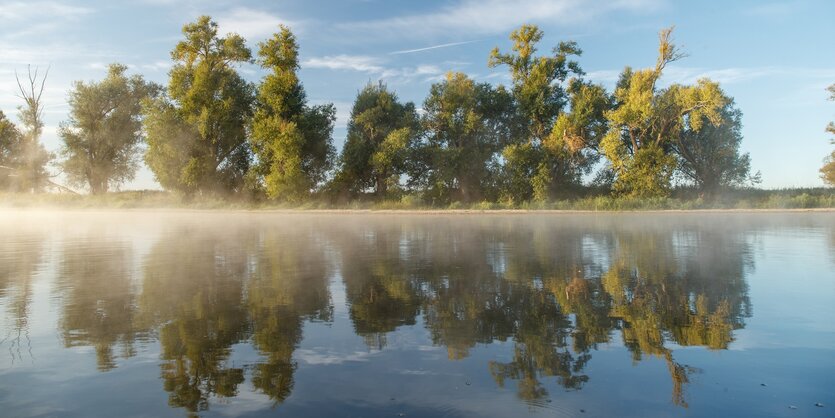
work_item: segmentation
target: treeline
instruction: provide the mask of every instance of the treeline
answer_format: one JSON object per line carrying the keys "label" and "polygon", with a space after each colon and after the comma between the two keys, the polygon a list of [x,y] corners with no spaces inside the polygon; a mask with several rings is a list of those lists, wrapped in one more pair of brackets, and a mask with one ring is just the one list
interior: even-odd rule
{"label": "treeline", "polygon": [[[831,186],[835,186],[835,151],[833,151],[824,159],[824,166],[820,169],[821,177],[825,183]],[[830,94],[829,99],[835,101],[835,84],[828,86],[827,90]],[[835,135],[835,122],[830,122],[826,128],[826,132]],[[835,138],[830,139],[832,144],[835,144]]]}
{"label": "treeline", "polygon": [[[718,84],[705,78],[692,85],[659,85],[666,66],[684,56],[672,41],[672,28],[660,31],[658,57],[653,68],[623,70],[613,92],[588,80],[577,59],[583,53],[575,42],[560,42],[549,55],[537,53],[544,32],[529,24],[511,33],[512,51],[492,50],[487,65],[509,70],[510,86],[479,83],[462,73],[449,72],[444,80],[432,85],[422,106],[403,101],[384,82],[371,82],[358,92],[351,111],[344,148],[337,154],[332,137],[336,113],[333,104],[310,105],[299,77],[298,43],[289,28],[283,26],[253,54],[239,34],[218,35],[217,24],[205,15],[182,29],[184,37],[171,52],[173,64],[166,87],[146,81],[139,75],[128,76],[126,65],[112,64],[105,79],[98,82],[76,82],[69,96],[70,116],[59,128],[63,146],[56,164],[72,185],[84,187],[94,194],[104,193],[133,178],[142,158],[163,188],[186,196],[205,195],[297,202],[319,199],[329,201],[417,199],[432,206],[458,202],[492,202],[517,203],[579,196],[591,190],[638,198],[668,196],[676,184],[710,197],[722,189],[757,183],[758,175],[751,176],[749,156],[740,152],[742,113]],[[38,100],[21,107],[21,130],[0,116],[0,186],[17,191],[42,189],[48,161],[56,158],[41,147]],[[243,79],[236,67],[254,61],[268,73],[257,85]]]}

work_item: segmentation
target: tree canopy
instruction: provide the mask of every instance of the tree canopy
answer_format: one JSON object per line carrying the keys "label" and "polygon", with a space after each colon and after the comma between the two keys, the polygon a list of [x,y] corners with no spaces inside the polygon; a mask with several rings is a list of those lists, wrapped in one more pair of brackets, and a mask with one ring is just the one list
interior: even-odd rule
{"label": "tree canopy", "polygon": [[400,184],[400,176],[406,171],[406,156],[419,130],[419,119],[413,102],[401,103],[395,93],[389,90],[383,82],[367,84],[358,94],[354,102],[348,127],[348,135],[340,157],[340,167],[334,181],[335,185],[345,193],[355,196],[371,190],[378,199],[386,198],[391,186],[397,188]]}
{"label": "tree canopy", "polygon": [[[760,175],[752,175],[750,156],[742,151],[742,112],[716,82],[703,78],[689,85],[662,81],[667,66],[686,56],[672,40],[673,27],[659,32],[655,66],[637,70],[626,66],[612,91],[586,79],[579,62],[582,52],[576,41],[560,41],[548,54],[537,51],[545,34],[536,25],[524,25],[510,33],[511,51],[491,50],[487,66],[507,68],[509,86],[478,82],[466,74],[451,72],[430,86],[421,108],[403,100],[382,80],[370,81],[355,95],[345,140],[338,155],[333,138],[336,110],[333,104],[310,104],[300,77],[299,42],[289,27],[280,25],[270,37],[259,43],[255,58],[239,34],[218,34],[218,24],[204,15],[182,28],[183,37],[170,53],[173,63],[165,90],[127,73],[125,66],[113,65],[101,82],[76,82],[69,98],[71,114],[59,131],[64,141],[60,164],[71,184],[86,185],[92,193],[102,193],[132,178],[137,166],[137,151],[145,140],[144,161],[162,187],[183,195],[206,194],[297,203],[309,200],[416,200],[431,205],[484,202],[520,203],[604,193],[633,197],[666,197],[677,187],[710,199],[726,190],[756,184]],[[6,189],[37,191],[50,182],[45,167],[52,157],[40,144],[43,78],[35,70],[21,89],[20,127],[0,117],[0,180]],[[257,64],[263,76],[250,82],[239,73],[239,66]],[[835,152],[820,171],[825,181],[832,183],[835,170]],[[826,130],[835,134],[835,121]]]}
{"label": "tree canopy", "polygon": [[168,94],[152,101],[146,107],[148,149],[145,156],[145,161],[163,187],[187,193],[204,192],[228,193],[243,190],[245,176],[250,166],[251,157],[248,145],[246,127],[252,114],[253,87],[237,73],[234,65],[251,61],[251,53],[242,37],[234,33],[219,38],[217,24],[207,16],[201,16],[198,20],[183,27],[184,40],[179,42],[170,54],[175,63],[169,74]]}
{"label": "tree canopy", "polygon": [[298,47],[295,37],[287,26],[281,26],[280,31],[267,41],[260,44],[258,63],[270,72],[257,89],[256,108],[252,121],[251,144],[257,160],[254,170],[258,182],[263,182],[270,198],[298,201],[308,198],[311,192],[325,180],[325,175],[331,167],[335,151],[331,138],[336,109],[330,104],[309,107],[306,102],[306,95],[296,73],[298,69]]}
{"label": "tree canopy", "polygon": [[501,53],[497,47],[492,50],[488,62],[489,67],[504,65],[508,67],[512,81],[512,92],[515,100],[518,126],[513,139],[501,153],[505,162],[503,172],[503,194],[505,199],[519,201],[532,199],[543,200],[552,196],[557,189],[577,183],[583,167],[579,167],[557,146],[544,146],[559,115],[564,111],[568,101],[565,85],[571,76],[579,77],[584,74],[577,61],[570,59],[583,53],[575,41],[562,42],[554,48],[552,56],[536,56],[537,44],[543,38],[543,33],[536,25],[524,25],[511,33],[510,38],[513,42],[512,53]]}
{"label": "tree canopy", "polygon": [[71,184],[87,186],[92,194],[100,194],[133,178],[139,163],[142,138],[141,131],[142,127],[141,114],[143,100],[156,96],[161,88],[153,83],[147,83],[140,75],[126,76],[128,66],[112,63],[104,80],[90,83],[76,82],[69,94],[70,119],[61,125],[59,133],[64,143],[61,152],[63,159],[61,165]]}
{"label": "tree canopy", "polygon": [[424,185],[428,199],[438,203],[447,203],[454,200],[468,202],[495,195],[495,167],[498,163],[496,157],[510,135],[512,127],[512,97],[503,87],[495,88],[486,83],[476,83],[464,74],[449,72],[443,82],[433,84],[423,106],[424,113],[422,123],[426,134],[424,152],[428,154],[428,163],[426,167]]}
{"label": "tree canopy", "polygon": [[706,123],[718,126],[722,121],[721,110],[727,102],[717,83],[701,78],[696,85],[673,84],[663,89],[658,85],[664,69],[671,63],[680,59],[685,55],[672,43],[672,27],[659,32],[659,50],[655,67],[634,71],[628,66],[622,73],[614,94],[616,107],[606,113],[610,129],[601,142],[601,148],[617,176],[614,186],[617,192],[635,196],[662,196],[669,193],[671,179],[676,166],[676,159],[671,150],[671,144],[677,142],[684,131],[698,132]]}

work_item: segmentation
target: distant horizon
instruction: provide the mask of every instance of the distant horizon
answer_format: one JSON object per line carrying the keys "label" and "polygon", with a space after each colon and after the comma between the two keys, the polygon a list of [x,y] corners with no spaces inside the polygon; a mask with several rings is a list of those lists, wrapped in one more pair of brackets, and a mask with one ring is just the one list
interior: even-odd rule
{"label": "distant horizon", "polygon": [[[258,1],[226,2],[147,0],[124,6],[101,1],[61,1],[5,2],[0,8],[7,29],[0,37],[0,109],[12,120],[18,123],[15,72],[25,73],[27,66],[50,68],[45,90],[45,127],[42,141],[49,151],[59,150],[58,124],[68,119],[67,94],[74,80],[99,81],[105,76],[108,63],[119,62],[151,81],[166,85],[171,51],[180,39],[182,26],[205,14],[218,21],[221,33],[235,32],[245,37],[252,50],[285,23],[296,33],[300,46],[301,80],[312,104],[334,103],[338,112],[334,140],[338,152],[345,140],[347,119],[355,94],[369,81],[382,80],[403,99],[421,107],[432,83],[440,81],[447,71],[462,71],[477,81],[508,85],[510,80],[506,68],[487,68],[487,59],[491,48],[509,49],[508,33],[525,23],[537,24],[545,33],[539,53],[547,53],[562,40],[575,40],[584,53],[579,59],[588,79],[611,89],[623,67],[644,68],[655,64],[658,30],[675,25],[674,39],[689,56],[667,68],[662,84],[691,83],[702,76],[716,80],[742,111],[743,137],[741,152],[750,152],[752,172],[762,172],[762,189],[824,186],[818,171],[832,148],[824,127],[835,118],[835,102],[827,101],[826,86],[835,83],[835,57],[823,54],[822,41],[835,38],[835,30],[826,19],[835,16],[835,4],[822,1],[791,1],[679,4],[663,0],[629,0],[618,2],[557,0],[428,2],[401,4],[372,0],[328,1],[314,7],[297,0],[276,5]],[[134,180],[121,186],[122,191],[161,189],[144,163]],[[266,74],[257,64],[238,67],[248,81],[257,82]]]}

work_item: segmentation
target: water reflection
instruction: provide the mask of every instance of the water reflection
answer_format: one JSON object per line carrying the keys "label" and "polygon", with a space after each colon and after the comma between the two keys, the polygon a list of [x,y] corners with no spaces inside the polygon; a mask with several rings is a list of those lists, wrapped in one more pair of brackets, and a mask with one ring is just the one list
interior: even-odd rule
{"label": "water reflection", "polygon": [[[107,371],[116,367],[116,357],[127,358],[136,354],[135,344],[139,331],[136,327],[140,325],[135,317],[136,296],[133,286],[131,250],[124,242],[100,239],[96,236],[93,240],[76,241],[64,247],[57,283],[63,303],[63,313],[60,326],[65,347],[91,346],[95,348],[98,370]],[[114,354],[114,347],[118,347],[119,354]]]}
{"label": "water reflection", "polygon": [[[751,235],[744,226],[724,226],[705,219],[676,224],[640,219],[572,218],[569,222],[551,217],[443,217],[362,219],[349,217],[325,219],[300,217],[280,220],[248,220],[229,225],[204,225],[197,222],[173,222],[161,227],[153,243],[144,250],[128,237],[96,236],[64,240],[54,289],[61,302],[59,330],[65,347],[93,347],[99,371],[111,371],[137,352],[137,345],[159,343],[159,375],[170,406],[194,413],[210,408],[213,399],[236,398],[246,382],[277,406],[292,394],[299,365],[293,355],[304,339],[305,323],[335,321],[331,281],[341,279],[349,322],[371,350],[387,350],[387,336],[402,327],[425,326],[433,345],[446,349],[447,362],[467,359],[475,347],[509,342],[513,350],[482,365],[499,387],[510,387],[522,401],[536,401],[549,397],[546,382],[556,382],[566,390],[580,390],[596,377],[586,370],[600,346],[624,346],[635,364],[650,356],[664,360],[669,371],[672,403],[687,407],[687,384],[702,365],[677,362],[675,350],[685,345],[714,350],[728,349],[752,312],[746,277],[753,268]],[[19,333],[26,326],[31,279],[43,257],[38,236],[27,236],[0,245],[0,297]],[[234,361],[234,352],[246,345],[259,354],[257,361]]]}
{"label": "water reflection", "polygon": [[248,256],[251,252],[248,230],[222,235],[213,229],[193,228],[178,229],[159,241],[150,251],[145,262],[143,286],[139,299],[140,316],[145,327],[158,329],[162,363],[160,367],[164,388],[169,394],[169,404],[192,412],[208,408],[208,396],[231,397],[237,395],[237,387],[245,380],[243,367],[232,365],[227,361],[232,345],[247,338],[250,328],[243,291],[249,272]]}
{"label": "water reflection", "polygon": [[4,305],[6,323],[0,335],[0,347],[7,347],[11,363],[14,364],[32,356],[29,319],[34,277],[42,267],[45,258],[44,249],[45,234],[41,231],[26,228],[10,227],[5,230],[3,234],[7,239],[0,241],[0,301],[0,305]]}

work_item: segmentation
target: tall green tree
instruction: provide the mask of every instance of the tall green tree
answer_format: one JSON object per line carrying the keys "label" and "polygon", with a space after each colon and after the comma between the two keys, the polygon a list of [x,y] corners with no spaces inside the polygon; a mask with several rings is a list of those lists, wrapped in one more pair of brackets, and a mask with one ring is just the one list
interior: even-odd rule
{"label": "tall green tree", "polygon": [[503,87],[496,89],[486,83],[476,83],[464,74],[449,72],[443,82],[433,84],[423,107],[425,114],[422,120],[426,132],[427,148],[430,158],[426,183],[427,193],[434,202],[445,203],[452,200],[471,201],[483,198],[489,192],[492,167],[500,150],[510,135],[512,112],[512,97]]}
{"label": "tall green tree", "polygon": [[510,38],[513,42],[512,53],[502,54],[497,47],[492,50],[488,63],[490,67],[505,65],[510,69],[513,86],[512,90],[517,106],[519,128],[516,140],[503,151],[506,178],[505,195],[512,200],[547,199],[555,190],[578,181],[577,167],[567,162],[563,154],[551,152],[542,146],[550,134],[555,122],[568,102],[565,83],[572,74],[580,77],[583,73],[578,63],[569,58],[579,56],[582,52],[575,42],[561,42],[553,51],[553,56],[535,56],[537,51],[536,44],[543,38],[543,33],[536,25],[525,25],[511,33]]}
{"label": "tall green tree", "polygon": [[419,119],[413,102],[401,103],[394,92],[388,90],[384,83],[368,83],[358,94],[353,106],[349,123],[347,139],[340,157],[340,168],[332,184],[339,193],[346,193],[354,196],[372,190],[378,199],[385,199],[389,192],[390,186],[399,186],[400,177],[406,170],[406,158],[418,133],[419,127]]}
{"label": "tall green tree", "polygon": [[242,37],[236,34],[219,37],[217,24],[207,16],[201,16],[198,20],[183,27],[184,40],[179,42],[171,54],[175,64],[169,74],[168,94],[153,101],[146,108],[146,132],[148,145],[145,160],[159,182],[165,188],[179,191],[187,194],[213,192],[227,193],[241,191],[244,186],[244,178],[252,161],[246,137],[246,126],[251,117],[254,89],[236,72],[235,65],[251,61],[251,53]]}
{"label": "tall green tree", "polygon": [[[835,186],[835,150],[825,159],[825,165],[820,169],[821,176],[825,183],[831,186]],[[835,101],[835,83],[827,88],[830,93],[830,98],[828,99]],[[835,135],[835,122],[830,122],[825,130],[829,133]],[[831,142],[835,145],[835,138],[831,138]]]}
{"label": "tall green tree", "polygon": [[258,63],[264,68],[271,71],[258,88],[256,108],[252,123],[251,144],[258,161],[254,171],[266,188],[267,195],[271,198],[298,201],[308,197],[312,189],[324,181],[326,173],[331,167],[335,152],[332,142],[332,134],[336,108],[331,104],[308,107],[305,92],[296,73],[299,67],[298,58],[298,44],[290,29],[282,25],[279,32],[267,41],[260,44]]}
{"label": "tall green tree", "polygon": [[628,67],[622,73],[615,92],[615,108],[607,113],[609,131],[601,142],[601,148],[617,176],[614,187],[617,192],[635,196],[663,196],[669,192],[671,178],[676,167],[676,158],[672,153],[670,147],[684,131],[699,132],[707,121],[717,127],[722,121],[721,110],[727,102],[717,83],[704,78],[690,86],[674,84],[666,88],[658,88],[658,82],[666,66],[684,56],[672,42],[672,27],[661,31],[659,35],[659,54],[655,67],[636,71]]}
{"label": "tall green tree", "polygon": [[710,197],[722,188],[740,186],[758,181],[759,175],[752,176],[750,170],[750,157],[748,153],[740,153],[739,147],[742,140],[742,113],[734,104],[732,98],[725,98],[726,104],[720,111],[720,124],[714,125],[705,120],[701,129],[697,131],[689,127],[671,143],[672,151],[676,154],[678,171],[687,181],[692,182],[703,196]]}
{"label": "tall green tree", "polygon": [[162,89],[155,84],[146,82],[140,75],[127,76],[127,66],[120,64],[110,64],[106,78],[99,82],[85,83],[81,81],[75,83],[73,89],[69,94],[70,118],[60,126],[59,134],[64,142],[61,153],[64,159],[61,163],[70,183],[87,186],[92,194],[104,193],[109,189],[133,178],[138,167],[141,141],[141,119],[142,101],[157,94]]}

